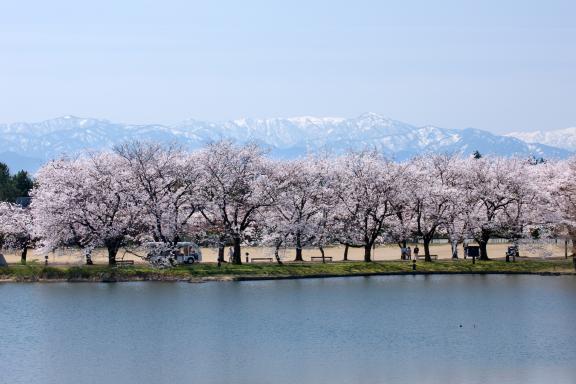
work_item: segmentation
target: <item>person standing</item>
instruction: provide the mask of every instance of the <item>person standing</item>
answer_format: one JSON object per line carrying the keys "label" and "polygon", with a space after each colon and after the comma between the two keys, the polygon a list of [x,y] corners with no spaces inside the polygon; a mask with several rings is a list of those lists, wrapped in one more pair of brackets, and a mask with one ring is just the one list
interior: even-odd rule
{"label": "person standing", "polygon": [[234,255],[234,251],[233,247],[229,247],[228,256],[228,260],[230,264],[231,262],[232,264]]}
{"label": "person standing", "polygon": [[414,255],[414,260],[418,260],[419,250],[419,249],[418,245],[416,245],[413,251]]}
{"label": "person standing", "polygon": [[408,246],[407,249],[407,260],[411,260],[412,256],[412,251],[410,246]]}

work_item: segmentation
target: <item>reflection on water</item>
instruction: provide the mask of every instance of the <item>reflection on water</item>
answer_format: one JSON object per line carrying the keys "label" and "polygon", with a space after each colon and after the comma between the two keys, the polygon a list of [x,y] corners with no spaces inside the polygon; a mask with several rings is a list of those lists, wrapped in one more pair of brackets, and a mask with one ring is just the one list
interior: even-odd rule
{"label": "reflection on water", "polygon": [[383,277],[196,284],[181,283],[57,284],[0,284],[0,383],[260,383],[553,383],[573,383],[576,373],[573,362],[576,357],[576,299],[576,279],[571,277],[505,276],[397,276]]}

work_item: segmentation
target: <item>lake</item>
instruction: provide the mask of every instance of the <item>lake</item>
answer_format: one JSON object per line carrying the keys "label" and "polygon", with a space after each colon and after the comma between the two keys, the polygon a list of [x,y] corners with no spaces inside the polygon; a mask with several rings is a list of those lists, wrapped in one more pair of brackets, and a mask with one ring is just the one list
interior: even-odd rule
{"label": "lake", "polygon": [[0,284],[0,383],[272,383],[575,383],[576,376],[576,278],[569,276],[556,277],[487,275],[436,276],[395,276],[246,282],[184,283],[80,283]]}

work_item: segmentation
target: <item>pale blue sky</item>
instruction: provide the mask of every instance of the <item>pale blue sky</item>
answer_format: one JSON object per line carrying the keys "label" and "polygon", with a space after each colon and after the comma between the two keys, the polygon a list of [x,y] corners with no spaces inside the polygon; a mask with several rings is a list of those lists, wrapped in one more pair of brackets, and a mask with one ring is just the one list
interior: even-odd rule
{"label": "pale blue sky", "polygon": [[257,117],[308,115],[353,117],[369,110],[416,125],[431,124],[452,128],[475,127],[498,132],[576,127],[576,1],[494,1],[414,1],[218,1],[36,0],[0,0],[0,122],[35,121],[70,114],[137,123],[174,123],[189,118],[223,120],[242,116]]}

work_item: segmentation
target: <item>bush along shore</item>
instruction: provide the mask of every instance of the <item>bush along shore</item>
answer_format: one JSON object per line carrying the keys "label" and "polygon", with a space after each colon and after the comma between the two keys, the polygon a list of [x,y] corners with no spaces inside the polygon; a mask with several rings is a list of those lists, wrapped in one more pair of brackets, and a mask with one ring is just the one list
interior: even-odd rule
{"label": "bush along shore", "polygon": [[454,261],[420,262],[415,263],[395,261],[371,262],[291,263],[281,265],[275,264],[247,264],[241,265],[223,264],[220,268],[216,264],[208,263],[162,269],[141,265],[114,267],[101,265],[83,266],[46,266],[31,264],[0,267],[0,281],[9,282],[41,282],[58,281],[83,282],[169,281],[205,282],[210,281],[231,281],[310,278],[415,274],[528,274],[551,275],[575,275],[572,260],[526,260],[509,263],[502,261],[478,261],[474,264],[469,260]]}

